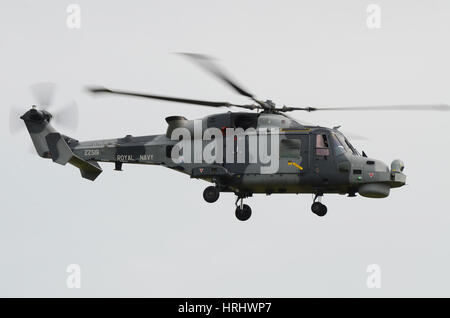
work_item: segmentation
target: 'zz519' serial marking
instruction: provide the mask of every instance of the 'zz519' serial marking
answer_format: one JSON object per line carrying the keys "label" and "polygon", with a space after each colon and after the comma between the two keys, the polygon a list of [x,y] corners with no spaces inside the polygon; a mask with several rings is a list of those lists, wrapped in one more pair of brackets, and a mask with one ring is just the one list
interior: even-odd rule
{"label": "'zz519' serial marking", "polygon": [[87,149],[85,150],[84,151],[84,155],[87,156],[98,156],[99,154],[99,149]]}

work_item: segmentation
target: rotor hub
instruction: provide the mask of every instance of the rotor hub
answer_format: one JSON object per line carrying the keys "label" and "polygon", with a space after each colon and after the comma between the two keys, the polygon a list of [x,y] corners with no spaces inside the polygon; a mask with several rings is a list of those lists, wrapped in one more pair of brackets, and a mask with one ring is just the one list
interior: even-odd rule
{"label": "rotor hub", "polygon": [[25,121],[29,121],[38,122],[46,120],[48,122],[50,122],[52,115],[48,111],[42,110],[38,110],[34,104],[33,107],[20,117],[22,119]]}

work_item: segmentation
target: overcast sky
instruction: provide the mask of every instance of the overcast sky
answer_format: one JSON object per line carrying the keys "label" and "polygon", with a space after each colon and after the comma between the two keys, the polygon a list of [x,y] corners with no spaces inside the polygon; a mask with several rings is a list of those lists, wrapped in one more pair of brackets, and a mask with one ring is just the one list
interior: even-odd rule
{"label": "overcast sky", "polygon": [[[295,118],[327,126],[342,125],[342,130],[366,136],[369,140],[353,140],[356,147],[371,156],[389,163],[397,157],[405,161],[408,186],[393,190],[387,199],[325,195],[328,213],[323,219],[311,213],[312,195],[257,195],[245,201],[254,209],[249,222],[238,222],[234,215],[234,195],[224,193],[215,205],[204,202],[201,194],[207,183],[161,167],[124,165],[124,172],[115,172],[111,164],[102,164],[104,171],[94,183],[81,178],[78,170],[70,165],[63,167],[28,153],[30,138],[26,132],[11,136],[7,127],[12,105],[26,110],[34,103],[28,87],[36,82],[51,81],[59,85],[55,109],[74,98],[79,105],[80,123],[77,132],[57,127],[61,132],[81,140],[165,133],[165,116],[179,115],[195,119],[218,111],[207,108],[120,97],[93,97],[82,90],[87,83],[160,94],[240,103],[248,101],[173,52],[199,52],[216,56],[230,73],[261,99],[271,99],[280,106],[339,106],[450,103],[449,59],[450,1],[169,1],[75,1],[81,8],[81,29],[68,29],[66,8],[72,1],[2,1],[0,5],[1,160],[0,257],[0,296],[124,296],[175,297],[424,296],[450,296],[449,211],[449,113],[353,112],[294,113]],[[71,289],[66,287],[67,265],[81,265],[81,289]],[[367,27],[367,6],[375,2],[381,9],[381,29]],[[381,288],[369,289],[366,283],[370,263],[381,267]]]}

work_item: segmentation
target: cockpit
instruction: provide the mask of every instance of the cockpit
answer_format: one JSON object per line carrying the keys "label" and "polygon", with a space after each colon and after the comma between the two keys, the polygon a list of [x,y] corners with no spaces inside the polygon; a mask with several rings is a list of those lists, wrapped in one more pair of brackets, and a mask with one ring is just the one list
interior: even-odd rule
{"label": "cockpit", "polygon": [[361,156],[361,155],[345,136],[340,133],[332,132],[331,133],[331,143],[332,143],[335,154],[335,155],[339,155],[345,153],[351,153],[354,155]]}
{"label": "cockpit", "polygon": [[334,155],[337,156],[346,153],[352,154],[357,156],[361,156],[359,152],[356,149],[345,136],[338,132],[330,131],[330,134],[322,133],[316,135],[316,155],[326,157],[330,155],[330,150],[334,151]]}

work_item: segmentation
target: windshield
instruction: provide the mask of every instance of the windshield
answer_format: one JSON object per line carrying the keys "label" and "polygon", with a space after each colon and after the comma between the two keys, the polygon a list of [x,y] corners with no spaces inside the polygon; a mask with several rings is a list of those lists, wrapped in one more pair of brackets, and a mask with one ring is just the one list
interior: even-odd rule
{"label": "windshield", "polygon": [[351,153],[355,155],[360,155],[359,153],[348,140],[347,138],[340,134],[332,133],[332,137],[333,147],[337,155],[347,152],[347,153]]}

